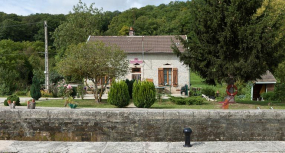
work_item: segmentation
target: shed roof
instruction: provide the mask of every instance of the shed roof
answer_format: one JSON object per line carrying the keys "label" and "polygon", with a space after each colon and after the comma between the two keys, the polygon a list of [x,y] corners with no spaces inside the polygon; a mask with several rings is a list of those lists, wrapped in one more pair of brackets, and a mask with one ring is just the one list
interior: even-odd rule
{"label": "shed roof", "polygon": [[255,83],[258,84],[271,84],[269,83],[274,84],[276,83],[276,79],[275,78],[271,72],[267,70],[265,74],[261,76],[261,79],[257,79]]}
{"label": "shed roof", "polygon": [[[180,51],[184,51],[183,46],[180,41],[175,38],[175,36],[167,35],[169,36],[90,36],[87,41],[101,41],[107,45],[110,44],[114,45],[115,44],[127,53],[140,53],[143,51],[146,53],[173,53],[173,50],[171,49],[172,41],[177,45]],[[183,39],[187,39],[187,35],[180,35]]]}

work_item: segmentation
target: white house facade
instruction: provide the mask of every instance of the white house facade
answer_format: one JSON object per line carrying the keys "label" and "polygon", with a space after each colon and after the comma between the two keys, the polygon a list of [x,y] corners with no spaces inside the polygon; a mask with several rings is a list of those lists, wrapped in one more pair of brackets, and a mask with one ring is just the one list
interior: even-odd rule
{"label": "white house facade", "polygon": [[[180,62],[178,57],[173,53],[171,46],[174,42],[182,52],[184,46],[180,45],[180,41],[175,38],[175,36],[90,36],[87,41],[101,41],[105,43],[105,45],[111,44],[115,44],[127,53],[127,59],[129,62],[129,72],[126,76],[120,79],[139,80],[145,80],[153,82],[156,88],[160,88],[172,93],[180,93],[181,86],[190,85],[190,76],[189,67]],[[185,36],[180,36],[184,39],[188,38]]]}

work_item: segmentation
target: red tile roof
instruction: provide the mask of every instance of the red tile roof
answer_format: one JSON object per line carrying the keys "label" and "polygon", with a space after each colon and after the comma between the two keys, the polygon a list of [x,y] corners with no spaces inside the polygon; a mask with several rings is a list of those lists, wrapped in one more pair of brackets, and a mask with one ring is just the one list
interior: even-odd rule
{"label": "red tile roof", "polygon": [[[180,42],[180,41],[175,38],[175,36],[90,36],[88,40],[89,41],[101,41],[105,43],[106,45],[111,44],[115,44],[121,48],[123,50],[128,53],[140,53],[143,51],[149,53],[173,53],[173,50],[171,49],[172,41],[173,40],[175,44],[179,47],[180,51],[184,51],[183,46]],[[180,35],[183,39],[187,39],[187,35]]]}

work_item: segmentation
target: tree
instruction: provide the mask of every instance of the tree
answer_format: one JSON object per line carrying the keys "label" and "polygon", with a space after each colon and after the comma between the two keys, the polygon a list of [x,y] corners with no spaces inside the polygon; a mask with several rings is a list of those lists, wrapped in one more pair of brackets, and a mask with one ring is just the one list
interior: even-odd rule
{"label": "tree", "polygon": [[30,89],[30,93],[32,98],[36,100],[38,100],[41,96],[41,91],[40,93],[41,86],[40,88],[40,83],[36,76],[33,77],[33,82]]}
{"label": "tree", "polygon": [[58,49],[62,48],[66,49],[69,45],[73,44],[77,44],[82,42],[86,42],[87,39],[89,35],[98,35],[102,33],[101,31],[102,27],[102,15],[101,10],[97,9],[99,8],[94,7],[94,3],[93,3],[88,7],[84,2],[83,4],[80,0],[78,4],[77,5],[73,7],[73,12],[70,12],[67,17],[65,22],[64,22],[59,26],[56,29],[53,34],[54,42],[54,46]]}
{"label": "tree", "polygon": [[277,69],[276,72],[276,76],[279,80],[281,83],[285,83],[285,61],[283,61],[283,62],[279,64]]}
{"label": "tree", "polygon": [[[87,79],[91,80],[93,84],[94,88],[94,96],[96,102],[100,102],[103,94],[103,90],[99,90],[99,88],[104,89],[106,88],[107,82],[109,82],[110,78],[117,78],[123,76],[127,73],[128,69],[128,62],[126,59],[126,55],[121,49],[116,46],[111,46],[113,45],[107,46],[101,42],[91,42],[87,43],[81,43],[77,45],[73,45],[69,46],[64,57],[57,64],[58,72],[64,76],[71,76],[83,80],[84,77],[87,82]],[[100,80],[105,76],[106,80],[100,84]]]}
{"label": "tree", "polygon": [[129,98],[128,86],[125,81],[122,80],[117,82],[113,80],[112,85],[110,89],[110,92],[108,93],[108,97],[107,101],[112,105],[114,105],[120,108],[124,107],[129,105],[130,97]]}
{"label": "tree", "polygon": [[16,81],[14,80],[18,80],[19,75],[18,74],[15,70],[11,70],[5,69],[4,68],[0,66],[0,95],[10,95],[15,91],[16,87]]}
{"label": "tree", "polygon": [[[280,51],[283,47],[284,37],[279,35],[284,19],[284,13],[278,13],[273,15],[274,9],[269,5],[264,5],[263,0],[253,0],[249,1],[245,0],[222,0],[218,1],[198,0],[192,0],[189,11],[191,21],[189,26],[191,31],[188,35],[188,40],[184,40],[180,37],[181,44],[184,48],[185,52],[182,52],[178,49],[179,45],[173,44],[174,53],[178,56],[182,62],[190,67],[192,71],[196,71],[201,77],[205,79],[208,84],[214,84],[227,80],[238,79],[245,82],[258,78],[268,70],[273,71],[282,58]],[[264,10],[257,12],[262,6],[266,8]]]}

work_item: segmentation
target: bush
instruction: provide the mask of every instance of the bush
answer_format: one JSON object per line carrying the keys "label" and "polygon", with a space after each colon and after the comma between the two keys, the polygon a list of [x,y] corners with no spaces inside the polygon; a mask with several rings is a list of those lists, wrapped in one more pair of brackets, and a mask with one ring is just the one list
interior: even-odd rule
{"label": "bush", "polygon": [[134,105],[139,108],[150,108],[154,103],[156,99],[156,93],[154,84],[152,82],[144,81],[135,81],[133,85],[133,94],[132,94]]}
{"label": "bush", "polygon": [[179,97],[170,96],[169,100],[174,103],[178,105],[185,105],[186,103],[186,102],[185,98]]}
{"label": "bush", "polygon": [[72,87],[72,93],[71,91],[70,96],[74,97],[73,98],[77,96],[77,87]]}
{"label": "bush", "polygon": [[187,105],[185,104],[190,105],[202,105],[204,100],[203,98],[199,96],[191,97],[184,98],[182,97],[178,97],[170,96],[169,100],[174,103],[178,105]]}
{"label": "bush", "polygon": [[40,83],[36,76],[34,76],[32,80],[32,83],[30,91],[31,97],[36,100],[38,100],[41,96],[40,87],[41,89],[40,84]]}
{"label": "bush", "polygon": [[121,108],[129,105],[130,97],[129,98],[128,88],[127,84],[123,81],[118,81],[120,82],[113,81],[108,96],[108,100],[106,101],[111,104]]}
{"label": "bush", "polygon": [[53,94],[51,93],[49,93],[43,90],[40,90],[42,97],[53,97]]}
{"label": "bush", "polygon": [[126,81],[125,81],[128,87],[128,90],[129,94],[131,100],[132,98],[133,84],[135,81],[135,80],[128,81],[130,80],[126,79]]}
{"label": "bush", "polygon": [[202,97],[198,96],[196,97],[190,97],[186,98],[186,104],[189,105],[202,105],[204,100]]}
{"label": "bush", "polygon": [[4,101],[4,105],[7,106],[8,106],[8,100],[11,100],[11,104],[14,100],[16,102],[16,106],[20,106],[21,104],[20,105],[20,100],[18,96],[16,95],[10,95],[12,96],[8,96],[6,100]]}
{"label": "bush", "polygon": [[84,95],[86,94],[86,90],[84,89],[84,85],[78,85],[77,91],[81,98],[82,99],[84,99]]}
{"label": "bush", "polygon": [[261,98],[262,96],[264,100],[276,100],[275,93],[273,92],[269,92],[265,93],[262,93]]}
{"label": "bush", "polygon": [[280,102],[284,102],[285,100],[285,93],[284,95],[285,91],[285,83],[279,83],[275,85],[274,94],[275,92],[276,100],[282,101]]}
{"label": "bush", "polygon": [[203,94],[209,96],[213,96],[214,98],[215,94],[215,90],[213,88],[205,87],[207,88],[203,88],[201,92]]}
{"label": "bush", "polygon": [[54,84],[50,86],[50,91],[52,95],[52,97],[58,97],[58,87]]}
{"label": "bush", "polygon": [[27,92],[25,91],[16,91],[14,94],[18,96],[26,96]]}

